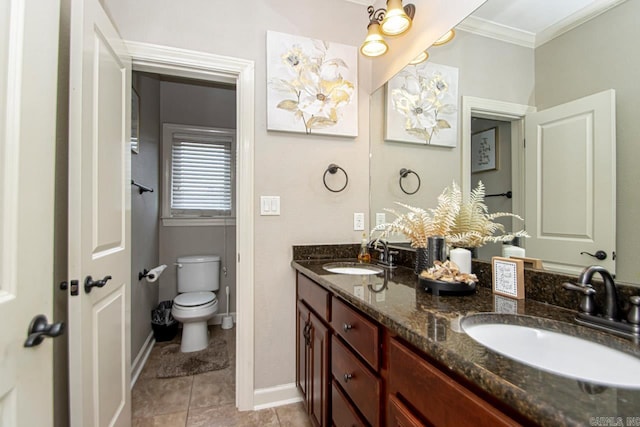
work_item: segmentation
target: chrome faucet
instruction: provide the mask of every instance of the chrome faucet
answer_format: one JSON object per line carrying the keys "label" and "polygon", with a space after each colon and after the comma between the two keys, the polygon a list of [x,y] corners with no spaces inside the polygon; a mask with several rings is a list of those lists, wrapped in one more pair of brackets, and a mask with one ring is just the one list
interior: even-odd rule
{"label": "chrome faucet", "polygon": [[605,288],[605,298],[604,315],[607,319],[614,320],[619,320],[618,313],[618,299],[617,292],[614,280],[610,273],[602,266],[595,265],[586,268],[582,271],[578,279],[578,285],[587,286],[592,286],[592,278],[595,273],[599,273],[604,282]]}
{"label": "chrome faucet", "polygon": [[[394,256],[398,254],[398,251],[390,250],[386,241],[379,239],[374,240],[370,241],[368,246],[373,249],[374,249],[380,253],[378,259],[377,264],[389,268],[395,268],[396,266],[394,263]],[[378,244],[382,245],[382,249],[378,248]]]}
{"label": "chrome faucet", "polygon": [[[577,283],[564,283],[563,287],[568,290],[581,292],[583,296],[579,306],[580,310],[575,319],[579,323],[632,339],[637,343],[640,339],[640,297],[635,296],[630,298],[631,309],[624,320],[619,314],[617,289],[612,275],[602,266],[591,266],[584,269],[579,276]],[[602,314],[597,314],[594,299],[596,292],[592,285],[593,275],[599,273],[603,280],[605,288],[605,301]]]}

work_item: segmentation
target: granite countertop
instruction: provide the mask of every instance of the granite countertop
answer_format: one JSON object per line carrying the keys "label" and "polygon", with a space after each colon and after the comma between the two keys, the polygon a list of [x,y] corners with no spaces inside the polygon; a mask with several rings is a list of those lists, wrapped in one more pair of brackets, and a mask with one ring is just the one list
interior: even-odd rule
{"label": "granite countertop", "polygon": [[576,380],[546,372],[514,361],[484,347],[465,334],[460,325],[461,318],[469,314],[499,312],[512,322],[561,330],[566,333],[587,338],[630,353],[640,357],[640,347],[624,339],[576,325],[574,311],[529,299],[518,301],[492,294],[490,287],[478,286],[474,294],[467,296],[434,296],[422,289],[412,269],[401,266],[385,274],[368,276],[335,274],[324,270],[321,266],[330,261],[325,260],[298,260],[291,262],[294,268],[367,314],[447,368],[534,422],[546,426],[576,425],[640,425],[640,391],[581,383]]}

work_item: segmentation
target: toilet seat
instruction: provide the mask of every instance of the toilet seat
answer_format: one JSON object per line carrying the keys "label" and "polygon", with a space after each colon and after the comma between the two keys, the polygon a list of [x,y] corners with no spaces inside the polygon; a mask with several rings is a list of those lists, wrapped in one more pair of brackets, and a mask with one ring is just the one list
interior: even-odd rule
{"label": "toilet seat", "polygon": [[214,292],[189,292],[180,294],[174,298],[173,305],[185,309],[192,309],[205,308],[202,306],[209,306],[217,303],[217,299]]}

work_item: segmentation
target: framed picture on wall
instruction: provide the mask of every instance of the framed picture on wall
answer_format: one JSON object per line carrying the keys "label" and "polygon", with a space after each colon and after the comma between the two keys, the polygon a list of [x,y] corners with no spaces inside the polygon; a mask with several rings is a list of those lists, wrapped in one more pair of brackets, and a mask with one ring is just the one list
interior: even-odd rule
{"label": "framed picture on wall", "polygon": [[473,134],[471,140],[471,171],[472,173],[485,171],[496,170],[498,169],[498,129],[496,127],[479,132]]}
{"label": "framed picture on wall", "polygon": [[386,83],[385,122],[385,132],[384,137],[386,141],[403,142],[448,147],[456,147],[458,131],[458,68],[426,62],[416,65],[408,65]]}
{"label": "framed picture on wall", "polygon": [[358,133],[358,88],[357,84],[358,68],[358,52],[357,47],[271,31],[267,31],[267,131],[277,131],[298,132],[307,134],[356,137]]}
{"label": "framed picture on wall", "polygon": [[139,152],[139,135],[140,123],[139,119],[140,113],[140,100],[139,95],[136,90],[132,86],[131,97],[131,137],[130,141],[131,151],[136,154],[140,153]]}

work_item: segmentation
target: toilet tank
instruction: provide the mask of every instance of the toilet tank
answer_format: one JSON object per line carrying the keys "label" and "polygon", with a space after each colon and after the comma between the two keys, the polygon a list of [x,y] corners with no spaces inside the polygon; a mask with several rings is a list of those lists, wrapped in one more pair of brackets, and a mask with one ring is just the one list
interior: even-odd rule
{"label": "toilet tank", "polygon": [[205,291],[218,291],[219,285],[220,257],[215,255],[198,255],[194,256],[185,256],[177,258],[177,284],[179,293]]}

